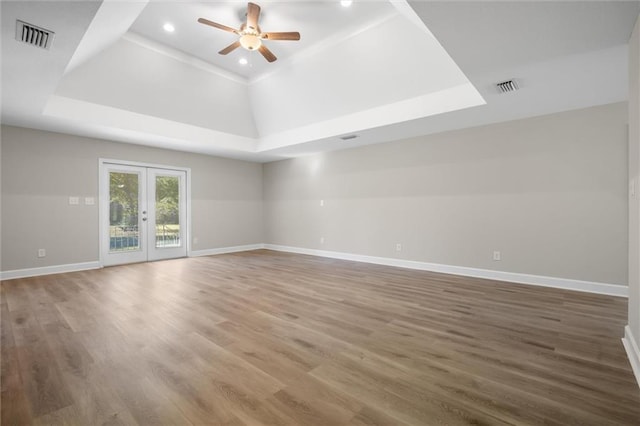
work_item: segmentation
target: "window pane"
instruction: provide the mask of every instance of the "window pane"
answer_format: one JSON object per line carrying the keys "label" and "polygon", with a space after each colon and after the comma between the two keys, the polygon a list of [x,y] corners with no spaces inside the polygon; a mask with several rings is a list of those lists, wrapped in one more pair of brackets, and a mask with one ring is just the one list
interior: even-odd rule
{"label": "window pane", "polygon": [[179,189],[180,178],[176,176],[156,176],[156,188],[155,201],[156,209],[155,214],[156,220],[155,239],[157,248],[170,247],[181,247],[180,232],[179,202],[180,198]]}
{"label": "window pane", "polygon": [[139,176],[137,173],[115,172],[110,172],[110,252],[117,252],[140,250],[140,242],[138,224],[138,204]]}

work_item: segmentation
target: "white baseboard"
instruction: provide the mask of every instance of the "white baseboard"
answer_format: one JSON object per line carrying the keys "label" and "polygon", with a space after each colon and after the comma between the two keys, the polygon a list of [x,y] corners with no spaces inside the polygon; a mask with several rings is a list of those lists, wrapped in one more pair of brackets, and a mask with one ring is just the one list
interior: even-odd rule
{"label": "white baseboard", "polygon": [[640,349],[638,344],[632,333],[629,324],[625,328],[625,335],[622,341],[624,346],[633,371],[637,382],[640,387]]}
{"label": "white baseboard", "polygon": [[[102,266],[98,260],[94,262],[89,262],[72,264],[60,265],[5,271],[0,272],[0,280],[7,280],[30,277],[54,274],[87,270],[101,268]],[[264,248],[264,244],[247,245],[203,250],[195,251],[191,251],[190,257],[203,256],[219,254],[240,252],[260,249]]]}
{"label": "white baseboard", "polygon": [[[7,280],[30,277],[54,274],[87,270],[101,268],[102,266],[98,260],[94,262],[90,262],[42,267],[7,271],[0,272],[0,280]],[[264,248],[264,244],[253,244],[251,245],[246,245],[194,251],[190,251],[190,257],[204,256],[255,250]]]}
{"label": "white baseboard", "polygon": [[247,245],[227,247],[220,248],[191,251],[189,256],[194,257],[214,255],[239,252],[256,250],[265,248],[265,244],[250,244],[252,245]]}
{"label": "white baseboard", "polygon": [[[191,251],[190,257],[204,256],[265,249],[339,259],[398,267],[494,280],[580,291],[601,294],[625,297],[629,296],[627,286],[551,277],[456,266],[407,260],[363,255],[269,244],[251,244],[246,245]],[[60,273],[79,271],[101,268],[100,261],[33,268],[0,272],[0,279],[5,280]]]}
{"label": "white baseboard", "polygon": [[628,297],[628,286],[560,278],[482,269],[424,262],[371,256],[329,251],[268,244],[264,244],[265,249],[339,259],[421,270],[501,281],[557,288],[622,297]]}
{"label": "white baseboard", "polygon": [[30,277],[54,274],[80,271],[94,269],[98,269],[102,267],[99,261],[95,261],[93,262],[89,262],[70,264],[49,266],[43,267],[14,270],[0,272],[0,280],[7,280]]}

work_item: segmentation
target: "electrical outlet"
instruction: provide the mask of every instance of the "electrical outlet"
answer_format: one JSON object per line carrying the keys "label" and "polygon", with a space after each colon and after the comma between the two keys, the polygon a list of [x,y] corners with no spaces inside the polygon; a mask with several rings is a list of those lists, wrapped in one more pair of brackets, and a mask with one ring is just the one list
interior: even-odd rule
{"label": "electrical outlet", "polygon": [[196,245],[198,244],[199,240],[197,237],[194,237],[193,240],[193,244]]}
{"label": "electrical outlet", "polygon": [[401,251],[402,249],[402,245],[399,243],[397,243],[396,246],[396,251]]}
{"label": "electrical outlet", "polygon": [[37,253],[38,258],[44,258],[46,255],[46,250],[44,249],[38,249],[38,255]]}
{"label": "electrical outlet", "polygon": [[84,200],[85,205],[95,205],[95,198],[93,197],[85,197]]}
{"label": "electrical outlet", "polygon": [[69,205],[79,205],[79,197],[75,196],[70,196],[69,199]]}
{"label": "electrical outlet", "polygon": [[493,254],[493,260],[496,261],[500,261],[501,259],[501,252],[499,251],[494,251]]}
{"label": "electrical outlet", "polygon": [[325,240],[325,239],[324,237],[320,237],[320,244],[324,244]]}

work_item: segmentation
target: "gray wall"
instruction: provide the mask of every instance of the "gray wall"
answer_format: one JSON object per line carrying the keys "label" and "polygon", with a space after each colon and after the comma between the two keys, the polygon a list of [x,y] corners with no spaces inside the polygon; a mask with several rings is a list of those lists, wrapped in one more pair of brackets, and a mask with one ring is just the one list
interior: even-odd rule
{"label": "gray wall", "polygon": [[[98,206],[70,206],[68,196],[98,196],[98,161],[99,157],[192,168],[192,236],[198,238],[198,244],[192,246],[192,250],[199,250],[259,243],[263,243],[262,214],[262,165],[253,163],[171,151],[2,125],[2,271],[94,261],[99,260],[98,233]],[[37,258],[38,248],[46,248],[46,258]]]}
{"label": "gray wall", "polygon": [[[264,242],[282,245],[583,280],[623,285],[627,283],[627,107],[622,103],[318,155],[263,165],[14,127],[2,126],[2,271],[98,260],[98,206],[69,206],[68,196],[98,196],[98,157],[102,157],[188,167],[192,168],[192,233],[200,242],[191,249],[200,250]],[[37,248],[47,248],[47,258],[37,259]],[[492,261],[493,250],[502,252],[502,261]],[[402,251],[396,251],[396,243],[402,244]]]}
{"label": "gray wall", "polygon": [[[402,141],[328,153],[266,164],[264,168],[264,213],[266,242],[273,244],[522,273],[623,285],[627,284],[627,103],[616,104],[428,136]],[[492,261],[493,250],[501,251],[502,261]],[[402,243],[402,251],[396,251],[396,243]]]}
{"label": "gray wall", "polygon": [[636,341],[640,343],[640,205],[640,70],[640,16],[636,23],[629,45],[629,77],[630,82],[629,105],[629,178],[635,186],[635,196],[629,198],[629,326]]}

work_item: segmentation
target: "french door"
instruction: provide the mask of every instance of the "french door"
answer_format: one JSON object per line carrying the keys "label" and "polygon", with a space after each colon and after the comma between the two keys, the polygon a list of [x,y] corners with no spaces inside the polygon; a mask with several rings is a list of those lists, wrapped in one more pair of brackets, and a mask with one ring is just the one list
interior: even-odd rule
{"label": "french door", "polygon": [[187,256],[186,171],[119,164],[102,163],[100,181],[101,259],[104,266],[181,257]]}

